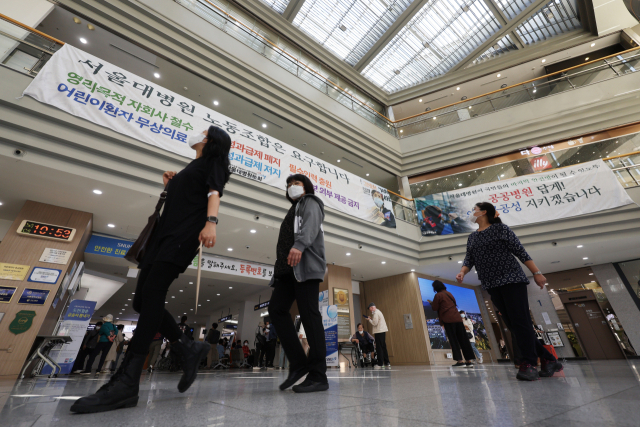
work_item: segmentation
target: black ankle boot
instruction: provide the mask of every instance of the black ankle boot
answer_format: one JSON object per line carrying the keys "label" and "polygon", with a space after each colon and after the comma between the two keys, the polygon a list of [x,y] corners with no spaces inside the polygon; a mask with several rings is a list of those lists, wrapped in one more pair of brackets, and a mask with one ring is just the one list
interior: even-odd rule
{"label": "black ankle boot", "polygon": [[136,355],[131,352],[126,354],[122,364],[117,373],[113,375],[109,382],[100,388],[97,392],[92,395],[79,399],[71,406],[70,411],[78,413],[92,413],[136,406],[138,401],[139,383],[146,355]]}
{"label": "black ankle boot", "polygon": [[178,391],[181,393],[185,392],[192,384],[195,381],[200,363],[207,355],[210,349],[210,344],[205,342],[194,341],[183,334],[181,338],[176,342],[172,344],[173,348],[180,354],[181,358],[183,373],[178,385]]}

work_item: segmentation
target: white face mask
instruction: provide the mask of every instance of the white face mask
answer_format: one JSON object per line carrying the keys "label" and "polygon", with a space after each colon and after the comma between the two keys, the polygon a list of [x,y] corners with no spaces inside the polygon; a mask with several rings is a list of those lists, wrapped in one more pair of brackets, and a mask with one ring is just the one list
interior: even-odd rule
{"label": "white face mask", "polygon": [[468,219],[469,221],[470,222],[475,224],[477,222],[477,218],[479,218],[472,213],[469,217]]}
{"label": "white face mask", "polygon": [[299,198],[303,195],[304,191],[304,187],[297,185],[292,185],[287,190],[288,194],[291,199],[295,200]]}
{"label": "white face mask", "polygon": [[378,208],[382,207],[384,202],[383,201],[382,199],[376,197],[375,199],[374,197],[374,202]]}
{"label": "white face mask", "polygon": [[199,143],[204,142],[202,141],[206,138],[205,137],[203,134],[199,134],[194,136],[193,136],[188,139],[188,143],[190,148],[193,148],[193,146]]}
{"label": "white face mask", "polygon": [[462,313],[464,314],[461,314],[462,319],[463,318],[466,318],[466,314]]}
{"label": "white face mask", "polygon": [[365,332],[363,331],[359,331],[360,334],[363,334]]}

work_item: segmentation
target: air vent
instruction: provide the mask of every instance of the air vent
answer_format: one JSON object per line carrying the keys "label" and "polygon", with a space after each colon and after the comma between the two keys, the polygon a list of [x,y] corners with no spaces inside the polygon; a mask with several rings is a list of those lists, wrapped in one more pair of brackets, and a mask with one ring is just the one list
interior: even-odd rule
{"label": "air vent", "polygon": [[345,157],[343,157],[341,158],[353,164],[362,168],[363,168],[363,166]]}
{"label": "air vent", "polygon": [[398,75],[400,74],[400,70],[394,70],[394,72],[397,76]]}
{"label": "air vent", "polygon": [[343,24],[342,23],[339,27],[343,32],[347,31],[347,27]]}
{"label": "air vent", "polygon": [[255,116],[265,121],[270,123],[275,126],[281,129],[283,129],[283,127],[261,116],[257,114],[253,113],[251,113]]}

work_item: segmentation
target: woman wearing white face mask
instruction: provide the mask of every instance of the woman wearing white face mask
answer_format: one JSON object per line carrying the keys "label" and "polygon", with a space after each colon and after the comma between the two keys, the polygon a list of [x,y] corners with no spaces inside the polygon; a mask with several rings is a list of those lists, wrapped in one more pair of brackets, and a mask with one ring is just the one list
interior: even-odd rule
{"label": "woman wearing white face mask", "polygon": [[[314,195],[313,185],[307,176],[299,174],[288,176],[286,181],[287,189],[286,197],[292,204],[281,225],[276,249],[277,257],[274,269],[274,275],[270,285],[274,288],[269,305],[269,314],[284,350],[291,364],[288,377],[280,386],[281,391],[290,387],[308,373],[306,380],[302,383],[293,387],[294,392],[301,393],[323,391],[329,389],[326,373],[326,345],[322,318],[318,306],[319,284],[324,278],[326,263],[324,240],[322,225],[324,218],[324,206],[322,201]],[[296,301],[310,350],[307,358],[298,337],[290,313],[291,306]]]}
{"label": "woman wearing white face mask", "polygon": [[77,400],[71,408],[73,412],[87,413],[106,411],[126,407],[136,406],[138,399],[139,382],[143,366],[153,337],[158,332],[165,336],[181,357],[183,374],[178,384],[178,392],[185,392],[195,380],[200,362],[208,353],[211,344],[189,339],[178,326],[174,317],[165,308],[165,298],[171,284],[192,262],[200,244],[208,248],[214,247],[216,240],[217,214],[225,185],[229,179],[230,173],[228,156],[231,144],[230,136],[219,127],[210,126],[207,131],[190,139],[189,144],[196,152],[196,159],[191,162],[180,172],[164,172],[163,179],[167,193],[163,211],[158,224],[149,242],[142,261],[133,304],[134,310],[140,313],[136,329],[121,367],[109,382],[92,395]]}
{"label": "woman wearing white face mask", "polygon": [[379,191],[373,190],[372,193],[372,197],[377,209],[375,210],[376,217],[380,218],[383,222],[380,225],[391,228],[396,228],[396,221],[392,211],[388,209],[384,206],[384,197]]}
{"label": "woman wearing white face mask", "polygon": [[[478,230],[469,235],[466,256],[461,271],[455,278],[461,284],[465,275],[475,266],[482,286],[491,296],[493,303],[514,333],[522,355],[522,361],[516,378],[523,380],[534,381],[540,377],[549,377],[563,369],[562,364],[541,345],[536,338],[530,314],[527,292],[528,279],[517,260],[516,256],[532,273],[536,284],[543,290],[546,280],[512,230],[500,220],[494,206],[486,202],[475,204],[470,220],[479,226]],[[539,373],[536,369],[538,356],[541,360],[541,369]]]}

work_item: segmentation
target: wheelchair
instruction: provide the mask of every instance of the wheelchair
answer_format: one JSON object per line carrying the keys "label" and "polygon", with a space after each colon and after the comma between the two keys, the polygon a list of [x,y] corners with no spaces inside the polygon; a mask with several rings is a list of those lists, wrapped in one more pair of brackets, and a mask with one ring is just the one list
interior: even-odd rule
{"label": "wheelchair", "polygon": [[375,344],[374,347],[373,356],[370,361],[366,358],[364,356],[361,350],[359,345],[355,344],[351,344],[353,345],[351,352],[351,361],[353,366],[357,368],[363,368],[367,366],[373,367],[377,362],[377,354],[375,350]]}

